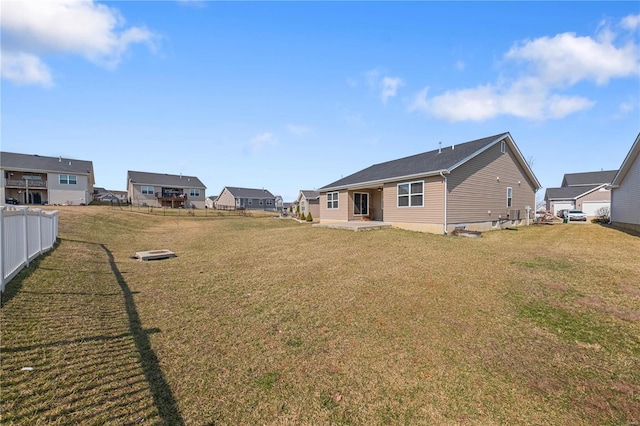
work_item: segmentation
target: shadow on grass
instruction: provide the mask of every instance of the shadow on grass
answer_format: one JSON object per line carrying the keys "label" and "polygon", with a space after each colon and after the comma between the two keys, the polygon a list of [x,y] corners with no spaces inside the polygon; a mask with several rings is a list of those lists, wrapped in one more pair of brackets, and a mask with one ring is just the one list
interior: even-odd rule
{"label": "shadow on grass", "polygon": [[184,425],[184,421],[181,416],[178,409],[177,403],[169,386],[165,379],[160,367],[158,359],[152,348],[149,337],[149,331],[142,328],[139,316],[135,304],[132,293],[117,266],[112,253],[103,243],[99,246],[104,250],[108,257],[111,269],[122,291],[124,297],[131,335],[133,336],[140,358],[140,362],[146,379],[148,383],[155,405],[161,418],[166,425]]}
{"label": "shadow on grass", "polygon": [[637,237],[640,237],[640,231],[615,225],[613,224],[604,223],[600,223],[598,224],[604,227],[628,234],[629,235]]}
{"label": "shadow on grass", "polygon": [[41,262],[53,253],[60,243],[59,239],[53,246],[53,247],[30,262],[28,267],[26,267],[21,271],[10,281],[6,285],[4,292],[1,293],[0,298],[0,309],[14,297],[19,293],[23,286],[24,281],[27,279],[38,269]]}

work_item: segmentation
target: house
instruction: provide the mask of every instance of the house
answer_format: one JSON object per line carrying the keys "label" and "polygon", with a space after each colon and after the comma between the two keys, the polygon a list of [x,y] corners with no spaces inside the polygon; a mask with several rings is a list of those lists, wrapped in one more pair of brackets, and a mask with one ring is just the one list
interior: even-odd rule
{"label": "house", "polygon": [[0,188],[1,202],[15,204],[27,204],[86,205],[92,200],[95,181],[92,161],[6,152],[0,152],[0,167],[2,178]]}
{"label": "house", "polygon": [[610,170],[608,171],[585,172],[579,173],[565,174],[562,181],[561,187],[551,188],[547,188],[545,194],[546,209],[556,215],[559,210],[567,209],[568,210],[574,209],[581,210],[588,216],[598,216],[598,209],[610,207],[611,194],[609,186],[618,170]]}
{"label": "house", "polygon": [[382,221],[398,228],[437,233],[448,233],[458,228],[483,231],[508,226],[527,224],[535,204],[535,192],[542,187],[508,132],[407,157],[373,165],[320,188],[320,224],[331,224],[359,220],[369,220]]}
{"label": "house", "polygon": [[218,196],[216,195],[214,196],[210,196],[206,198],[205,202],[205,206],[208,208],[215,208],[215,204],[218,198]]}
{"label": "house", "polygon": [[225,186],[221,192],[216,202],[216,209],[232,210],[239,209],[262,210],[275,210],[276,197],[269,191],[265,189],[260,189],[233,187]]}
{"label": "house", "polygon": [[320,192],[313,190],[301,190],[297,199],[297,202],[300,207],[300,214],[306,217],[310,212],[313,219],[318,220],[320,216]]}
{"label": "house", "polygon": [[105,202],[122,203],[126,203],[128,199],[128,195],[127,191],[112,190],[108,190],[104,188],[100,187],[94,187],[93,199],[96,201]]}
{"label": "house", "polygon": [[154,173],[135,171],[128,171],[127,176],[127,192],[129,200],[135,206],[167,207],[174,208],[205,208],[205,193],[206,187],[196,176],[175,175]]}
{"label": "house", "polygon": [[611,222],[614,226],[635,231],[640,233],[640,134],[638,134],[630,150],[612,181],[611,186]]}

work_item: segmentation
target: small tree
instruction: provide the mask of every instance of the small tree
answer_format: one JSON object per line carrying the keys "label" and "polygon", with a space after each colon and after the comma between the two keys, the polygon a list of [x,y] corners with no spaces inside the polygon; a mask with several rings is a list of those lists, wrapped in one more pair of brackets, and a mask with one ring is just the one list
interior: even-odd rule
{"label": "small tree", "polygon": [[293,207],[291,206],[289,206],[289,213],[292,213],[293,211]]}
{"label": "small tree", "polygon": [[296,207],[296,213],[299,217],[300,213],[300,207],[298,204]]}
{"label": "small tree", "polygon": [[304,212],[300,215],[300,220],[305,221],[306,219]]}
{"label": "small tree", "polygon": [[610,208],[608,207],[600,207],[595,213],[596,217],[592,219],[592,222],[597,223],[608,223],[610,219]]}
{"label": "small tree", "polygon": [[306,221],[308,222],[312,222],[313,220],[313,218],[311,212],[309,212],[306,217]]}

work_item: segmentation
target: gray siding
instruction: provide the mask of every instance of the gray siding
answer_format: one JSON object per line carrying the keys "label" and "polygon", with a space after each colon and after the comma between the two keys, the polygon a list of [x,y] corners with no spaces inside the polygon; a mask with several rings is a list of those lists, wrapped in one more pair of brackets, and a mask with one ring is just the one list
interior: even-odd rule
{"label": "gray siding", "polygon": [[448,178],[447,220],[449,224],[493,221],[497,221],[499,214],[504,220],[509,211],[507,204],[507,187],[511,187],[513,191],[512,209],[519,209],[522,219],[526,214],[526,205],[535,208],[535,189],[507,143],[505,153],[501,152],[500,144],[497,144],[452,171]]}
{"label": "gray siding", "polygon": [[635,157],[630,168],[620,183],[619,187],[612,190],[611,201],[611,221],[617,224],[621,224],[640,225],[640,155]]}

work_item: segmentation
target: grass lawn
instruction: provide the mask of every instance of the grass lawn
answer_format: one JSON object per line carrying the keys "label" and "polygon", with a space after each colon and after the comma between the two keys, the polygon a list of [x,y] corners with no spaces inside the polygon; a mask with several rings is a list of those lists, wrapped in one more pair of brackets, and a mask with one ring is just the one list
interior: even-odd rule
{"label": "grass lawn", "polygon": [[[482,238],[449,237],[391,229],[363,232],[316,228],[295,221],[253,216],[177,215],[89,206],[60,208],[60,244],[10,282],[2,299],[0,400],[3,424],[155,424],[178,425],[337,424],[371,425],[380,424],[612,424],[627,425],[640,423],[640,238],[594,224],[564,224],[485,233]],[[135,252],[163,248],[175,251],[177,258],[142,263],[130,258]]]}

